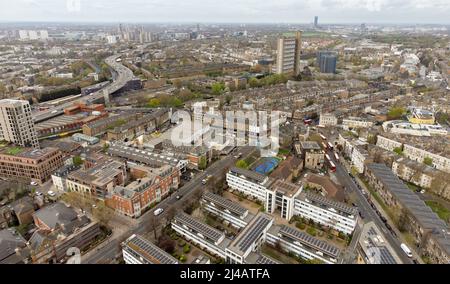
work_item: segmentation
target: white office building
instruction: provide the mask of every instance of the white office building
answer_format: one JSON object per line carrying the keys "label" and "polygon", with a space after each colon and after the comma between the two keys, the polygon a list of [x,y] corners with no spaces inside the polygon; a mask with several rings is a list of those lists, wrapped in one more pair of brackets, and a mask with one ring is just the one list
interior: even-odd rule
{"label": "white office building", "polygon": [[346,234],[351,234],[354,230],[357,223],[358,213],[357,209],[344,203],[332,200],[312,192],[302,192],[295,200],[295,214],[307,219],[310,219],[317,223],[324,225]]}
{"label": "white office building", "polygon": [[28,147],[39,148],[39,144],[34,126],[30,105],[28,101],[22,100],[5,99],[0,101],[0,140],[8,141],[23,147]]}
{"label": "white office building", "polygon": [[226,180],[229,187],[240,192],[245,195],[250,196],[262,202],[266,202],[266,192],[269,187],[273,181],[268,177],[253,171],[243,169],[235,167],[232,167],[226,176]]}

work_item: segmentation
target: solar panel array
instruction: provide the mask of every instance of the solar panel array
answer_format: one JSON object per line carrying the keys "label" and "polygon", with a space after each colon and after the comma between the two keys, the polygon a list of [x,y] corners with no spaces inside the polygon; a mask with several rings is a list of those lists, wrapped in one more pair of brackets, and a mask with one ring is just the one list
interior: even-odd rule
{"label": "solar panel array", "polygon": [[[386,165],[373,163],[367,166],[369,171],[373,174],[396,199],[404,207],[410,211],[411,213],[424,229],[441,232],[444,231],[448,232],[448,227],[443,220],[442,220],[413,192],[407,188],[407,187]],[[447,244],[443,243],[444,245],[450,253],[450,246],[447,240]]]}
{"label": "solar panel array", "polygon": [[306,192],[305,196],[307,198],[313,202],[320,203],[318,204],[333,208],[339,212],[343,212],[350,215],[356,215],[357,213],[357,209],[344,203],[332,200],[322,196],[321,195],[310,192]]}
{"label": "solar panel array", "polygon": [[205,192],[203,196],[203,198],[207,201],[211,202],[225,209],[227,209],[231,212],[236,214],[240,216],[244,215],[248,210],[236,203],[221,196],[214,194],[210,192]]}
{"label": "solar panel array", "polygon": [[266,215],[260,214],[255,217],[250,223],[238,236],[235,240],[232,245],[237,248],[242,252],[246,252],[257,239],[261,237],[262,233],[267,227],[271,223],[272,219]]}
{"label": "solar panel array", "polygon": [[262,265],[269,264],[277,264],[279,263],[274,260],[273,260],[270,258],[263,255],[259,255],[258,259],[256,260],[255,264],[264,264]]}
{"label": "solar panel array", "polygon": [[214,241],[215,242],[219,241],[222,236],[223,236],[223,232],[220,231],[210,226],[203,223],[188,215],[184,213],[180,213],[175,217],[175,221],[185,225],[191,229]]}
{"label": "solar panel array", "polygon": [[323,241],[313,237],[305,233],[291,227],[283,225],[280,229],[279,233],[286,236],[291,238],[301,243],[317,250],[335,258],[339,257],[340,251],[338,248]]}
{"label": "solar panel array", "polygon": [[158,264],[177,264],[178,262],[176,259],[158,247],[149,241],[139,236],[136,236],[130,240],[126,244],[130,249],[137,253],[151,263]]}

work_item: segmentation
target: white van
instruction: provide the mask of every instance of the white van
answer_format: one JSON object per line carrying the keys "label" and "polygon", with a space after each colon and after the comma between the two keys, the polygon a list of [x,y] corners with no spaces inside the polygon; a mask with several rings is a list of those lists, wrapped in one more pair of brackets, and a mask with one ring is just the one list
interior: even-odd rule
{"label": "white van", "polygon": [[402,243],[400,246],[401,248],[409,258],[412,258],[412,253],[410,249],[405,245],[407,244]]}
{"label": "white van", "polygon": [[159,208],[154,211],[154,215],[157,216],[161,214],[164,210],[161,208]]}

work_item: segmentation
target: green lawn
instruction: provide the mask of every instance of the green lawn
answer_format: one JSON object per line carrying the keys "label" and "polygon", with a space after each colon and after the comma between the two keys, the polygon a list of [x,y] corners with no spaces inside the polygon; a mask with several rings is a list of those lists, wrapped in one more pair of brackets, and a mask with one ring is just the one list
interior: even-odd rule
{"label": "green lawn", "polygon": [[278,154],[281,155],[285,155],[285,156],[289,154],[290,152],[290,150],[286,149],[284,149],[280,148]]}
{"label": "green lawn", "polygon": [[15,155],[19,154],[22,150],[22,148],[18,147],[10,147],[12,148],[8,148],[6,151],[7,154],[11,155]]}
{"label": "green lawn", "polygon": [[443,220],[448,223],[450,219],[450,210],[449,210],[444,206],[438,202],[429,200],[430,201],[425,201],[426,204]]}

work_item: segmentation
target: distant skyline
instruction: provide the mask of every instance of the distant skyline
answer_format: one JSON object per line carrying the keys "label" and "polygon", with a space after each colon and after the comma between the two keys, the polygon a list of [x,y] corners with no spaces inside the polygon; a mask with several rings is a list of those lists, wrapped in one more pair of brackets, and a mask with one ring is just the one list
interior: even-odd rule
{"label": "distant skyline", "polygon": [[0,0],[0,21],[5,22],[107,22],[111,23],[124,22],[139,22],[143,23],[162,22],[182,22],[249,23],[312,23],[315,15],[319,17],[319,23],[383,23],[400,24],[405,23],[416,24],[450,24],[450,0],[264,0],[228,0],[224,1],[202,0],[60,0]]}

